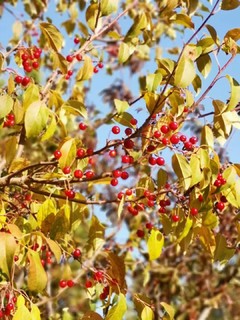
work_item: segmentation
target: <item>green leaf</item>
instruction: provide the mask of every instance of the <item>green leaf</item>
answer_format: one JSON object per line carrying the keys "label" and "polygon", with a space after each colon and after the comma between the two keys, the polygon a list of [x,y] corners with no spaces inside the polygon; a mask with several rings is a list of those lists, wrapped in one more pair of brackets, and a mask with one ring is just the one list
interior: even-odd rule
{"label": "green leaf", "polygon": [[191,168],[188,162],[184,156],[180,154],[174,154],[172,157],[172,164],[174,171],[179,179],[181,181],[179,181],[183,186],[185,190],[189,189],[189,188],[191,184],[192,177],[192,173]]}
{"label": "green leaf", "polygon": [[107,16],[111,14],[112,13],[116,12],[118,10],[119,0],[113,0],[115,1],[109,0],[102,0],[101,3],[101,12],[102,16]]}
{"label": "green leaf", "polygon": [[90,57],[86,55],[84,57],[84,62],[82,67],[78,72],[76,77],[77,81],[81,81],[88,80],[92,77],[93,73],[93,65],[91,57]]}
{"label": "green leaf", "polygon": [[146,76],[146,84],[147,90],[151,92],[155,92],[158,87],[160,86],[162,79],[162,74],[158,72],[159,73],[150,74]]}
{"label": "green leaf", "polygon": [[147,243],[148,250],[149,256],[150,261],[154,260],[160,257],[164,243],[164,238],[162,234],[159,230],[152,229],[149,237]]}
{"label": "green leaf", "polygon": [[161,302],[160,304],[164,309],[169,316],[169,320],[174,320],[175,310],[172,306],[164,302]]}
{"label": "green leaf", "polygon": [[198,58],[196,62],[197,62],[197,66],[199,71],[200,71],[204,78],[208,78],[207,77],[211,71],[212,63],[210,56],[208,54],[204,54]]}
{"label": "green leaf", "polygon": [[119,115],[125,112],[129,107],[129,105],[127,101],[123,101],[116,99],[114,99],[114,103],[116,108]]}
{"label": "green leaf", "polygon": [[76,143],[74,138],[67,138],[62,145],[61,144],[60,150],[62,154],[61,158],[59,160],[59,166],[62,168],[66,166],[70,166],[73,162],[76,157]]}
{"label": "green leaf", "polygon": [[174,81],[175,85],[181,88],[185,88],[189,86],[192,82],[195,77],[196,74],[194,64],[192,60],[183,56],[182,57],[177,66],[175,73]]}
{"label": "green leaf", "polygon": [[37,102],[34,102],[28,107],[26,112],[25,115],[24,123],[27,137],[35,137],[39,135],[43,130],[46,127],[49,115],[49,111],[45,104],[44,103],[40,101],[35,101]]}
{"label": "green leaf", "polygon": [[7,281],[10,277],[13,263],[13,259],[17,245],[13,235],[9,234],[10,233],[1,232],[0,235],[0,249],[1,247],[0,254],[0,267],[1,273],[4,278],[5,276]]}
{"label": "green leaf", "polygon": [[27,284],[28,282],[28,289],[31,291],[38,292],[42,292],[45,288],[47,284],[47,276],[45,271],[42,265],[39,253],[33,250],[29,249],[27,254],[29,262],[28,277]]}
{"label": "green leaf", "polygon": [[238,82],[235,79],[228,75],[226,75],[226,78],[229,80],[231,89],[231,93],[230,102],[229,100],[227,110],[230,111],[234,109],[236,107],[240,100],[240,86]]}
{"label": "green leaf", "polygon": [[203,126],[201,133],[201,146],[202,148],[206,148],[207,145],[211,150],[213,150],[214,144],[214,138],[213,133],[211,129],[208,125],[204,125],[206,126]]}
{"label": "green leaf", "polygon": [[0,119],[4,118],[6,115],[10,113],[13,107],[14,102],[10,95],[4,94],[6,95],[1,95],[0,98]]}
{"label": "green leaf", "polygon": [[55,51],[60,51],[63,45],[63,37],[59,30],[52,24],[51,23],[43,22],[41,23],[40,24],[40,28],[46,39],[51,48]]}
{"label": "green leaf", "polygon": [[224,10],[232,10],[238,8],[240,5],[239,0],[223,0],[221,5],[221,9]]}
{"label": "green leaf", "polygon": [[45,141],[51,138],[54,134],[57,128],[57,123],[55,117],[55,115],[50,113],[51,121],[47,126],[47,129],[43,135],[42,134],[41,141]]}
{"label": "green leaf", "polygon": [[121,293],[120,292],[118,299],[117,304],[114,305],[109,311],[105,319],[106,320],[122,320],[127,309],[127,305],[125,296]]}
{"label": "green leaf", "polygon": [[119,45],[119,50],[118,55],[119,63],[123,63],[128,60],[128,59],[131,54],[132,53],[128,44],[124,42],[121,42],[120,47]]}
{"label": "green leaf", "polygon": [[235,253],[235,249],[231,248],[233,249],[227,247],[227,242],[225,238],[220,234],[217,234],[215,240],[216,238],[216,248],[214,254],[214,261],[218,261],[222,263],[225,263],[229,261]]}

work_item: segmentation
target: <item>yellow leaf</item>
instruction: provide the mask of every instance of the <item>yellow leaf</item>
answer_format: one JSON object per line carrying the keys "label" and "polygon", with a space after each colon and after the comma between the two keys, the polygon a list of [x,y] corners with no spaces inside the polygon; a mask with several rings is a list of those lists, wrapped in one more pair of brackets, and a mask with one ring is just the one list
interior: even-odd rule
{"label": "yellow leaf", "polygon": [[33,250],[29,249],[27,254],[29,261],[28,277],[27,281],[28,289],[31,291],[38,292],[42,292],[45,288],[47,284],[47,276],[45,271],[42,265],[40,257],[38,252],[36,252]]}
{"label": "yellow leaf", "polygon": [[148,251],[150,260],[154,260],[160,257],[164,243],[164,238],[162,234],[159,230],[152,229],[148,240],[147,243]]}
{"label": "yellow leaf", "polygon": [[40,24],[40,28],[46,39],[51,48],[55,51],[57,51],[61,50],[63,43],[63,37],[59,30],[52,24],[51,23],[43,22],[41,23]]}
{"label": "yellow leaf", "polygon": [[122,320],[127,309],[127,305],[125,296],[121,293],[120,292],[117,303],[110,309],[106,316],[105,320]]}

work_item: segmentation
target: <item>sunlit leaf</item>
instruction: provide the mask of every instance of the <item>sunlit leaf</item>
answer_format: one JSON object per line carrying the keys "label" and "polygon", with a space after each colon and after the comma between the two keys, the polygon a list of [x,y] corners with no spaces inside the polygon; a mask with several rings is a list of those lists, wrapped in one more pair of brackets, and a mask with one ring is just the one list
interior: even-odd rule
{"label": "sunlit leaf", "polygon": [[129,105],[127,101],[123,101],[116,99],[114,99],[114,103],[117,110],[118,114],[121,114],[125,112],[129,107]]}
{"label": "sunlit leaf", "polygon": [[186,190],[190,187],[191,184],[192,174],[191,168],[188,162],[184,156],[180,154],[174,154],[172,157],[172,164],[174,171],[178,177],[180,181],[180,182],[184,187],[185,191]]}
{"label": "sunlit leaf", "polygon": [[65,167],[66,166],[70,166],[75,158],[76,158],[76,143],[74,138],[67,138],[63,143],[60,148],[60,150],[62,154],[61,158],[59,160],[59,164],[61,168]]}
{"label": "sunlit leaf", "polygon": [[123,63],[128,60],[129,56],[131,55],[131,51],[129,45],[127,43],[123,42],[122,41],[119,47],[118,58],[120,63]]}
{"label": "sunlit leaf", "polygon": [[13,104],[14,102],[10,95],[4,94],[6,95],[1,95],[0,98],[0,119],[5,117],[8,113],[9,114],[13,107]]}
{"label": "sunlit leaf", "polygon": [[1,247],[0,254],[0,268],[2,276],[5,280],[9,280],[13,263],[13,259],[17,245],[16,240],[15,240],[13,235],[4,232],[0,232],[0,249]]}
{"label": "sunlit leaf", "polygon": [[28,288],[30,291],[41,292],[44,290],[47,284],[47,276],[45,271],[42,265],[40,257],[38,252],[36,252],[33,250],[29,249],[27,254],[29,262],[28,274],[27,285],[28,283]]}
{"label": "sunlit leaf", "polygon": [[148,251],[150,260],[154,260],[158,258],[161,254],[164,243],[164,238],[162,234],[159,230],[152,229],[149,237],[147,243]]}
{"label": "sunlit leaf", "polygon": [[60,51],[62,47],[63,43],[63,37],[59,30],[52,24],[51,23],[43,22],[41,23],[40,24],[40,28],[46,39],[50,47],[55,51]]}
{"label": "sunlit leaf", "polygon": [[147,75],[146,80],[146,84],[147,90],[151,92],[155,92],[156,90],[160,85],[162,80],[162,76],[160,72],[152,74]]}
{"label": "sunlit leaf", "polygon": [[164,302],[161,302],[160,304],[164,309],[167,314],[168,314],[169,318],[169,320],[174,320],[175,310],[172,306]]}
{"label": "sunlit leaf", "polygon": [[117,303],[110,309],[106,316],[105,320],[122,320],[127,309],[127,305],[125,296],[121,293],[120,292]]}
{"label": "sunlit leaf", "polygon": [[92,60],[89,56],[85,55],[83,65],[79,70],[76,77],[77,81],[81,81],[88,80],[92,77],[93,73],[93,65]]}
{"label": "sunlit leaf", "polygon": [[102,16],[106,16],[111,14],[112,13],[116,12],[118,8],[119,0],[113,0],[115,1],[109,0],[102,0],[101,3],[101,10]]}
{"label": "sunlit leaf", "polygon": [[49,111],[44,103],[40,101],[36,101],[31,104],[27,109],[25,115],[24,123],[27,137],[35,137],[39,135],[43,130],[46,127],[49,115]]}
{"label": "sunlit leaf", "polygon": [[229,81],[231,89],[231,94],[230,99],[228,103],[228,107],[227,110],[230,111],[234,109],[236,107],[240,100],[240,86],[238,82],[235,79],[228,75],[226,75],[226,77]]}
{"label": "sunlit leaf", "polygon": [[200,71],[204,78],[208,78],[207,77],[211,71],[212,63],[210,56],[207,54],[200,56],[197,60],[197,66],[199,71]]}
{"label": "sunlit leaf", "polygon": [[180,60],[177,66],[175,73],[174,81],[175,85],[179,87],[184,88],[188,87],[192,82],[195,77],[196,74],[194,64],[192,60],[183,56]]}

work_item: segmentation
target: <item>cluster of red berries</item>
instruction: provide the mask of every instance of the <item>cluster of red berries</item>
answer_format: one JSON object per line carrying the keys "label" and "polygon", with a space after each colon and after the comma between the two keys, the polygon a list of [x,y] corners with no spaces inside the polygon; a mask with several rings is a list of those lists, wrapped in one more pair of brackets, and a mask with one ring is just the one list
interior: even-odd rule
{"label": "cluster of red berries", "polygon": [[102,69],[104,66],[102,62],[99,62],[98,64],[94,66],[93,71],[95,74],[99,72],[99,69]]}
{"label": "cluster of red berries", "polygon": [[59,282],[59,286],[60,288],[64,288],[68,287],[70,288],[74,286],[75,284],[73,280],[71,279],[67,280],[60,280]]}
{"label": "cluster of red berries", "polygon": [[15,81],[17,84],[21,84],[24,88],[25,87],[30,83],[31,79],[29,77],[25,76],[26,77],[20,77],[22,76],[18,75],[15,77]]}
{"label": "cluster of red berries", "polygon": [[11,127],[15,125],[15,118],[14,114],[10,113],[6,116],[6,118],[3,124],[3,127]]}
{"label": "cluster of red berries", "polygon": [[11,315],[15,308],[15,305],[17,301],[17,298],[15,296],[11,297],[9,292],[8,291],[5,295],[5,300],[4,298],[5,305],[4,307],[0,309],[0,319],[2,319]]}
{"label": "cluster of red berries", "polygon": [[165,213],[167,212],[166,208],[168,205],[169,207],[171,203],[170,199],[161,199],[159,203],[160,207],[158,211],[160,213]]}
{"label": "cluster of red berries", "polygon": [[[113,178],[111,179],[110,184],[113,186],[117,186],[118,184],[118,178],[120,178],[124,180],[127,180],[129,176],[128,172],[126,171],[122,171],[118,169],[115,169],[112,173]],[[118,199],[122,199],[123,193],[122,196],[118,196]]]}
{"label": "cluster of red berries", "polygon": [[42,53],[42,49],[37,47],[34,47],[34,48],[26,50],[21,54],[22,64],[25,72],[29,73],[33,71],[35,69],[36,71],[39,67],[40,66],[39,61]]}
{"label": "cluster of red berries", "polygon": [[[112,133],[115,134],[119,134],[120,132],[121,131],[119,126],[116,125],[112,127]],[[138,122],[137,119],[133,118],[130,120],[130,124],[133,126],[136,126]],[[132,134],[132,129],[129,127],[125,129],[125,134],[128,136]]]}
{"label": "cluster of red berries", "polygon": [[225,180],[220,172],[217,176],[217,178],[214,182],[214,186],[216,187],[220,187],[226,184],[226,178]]}

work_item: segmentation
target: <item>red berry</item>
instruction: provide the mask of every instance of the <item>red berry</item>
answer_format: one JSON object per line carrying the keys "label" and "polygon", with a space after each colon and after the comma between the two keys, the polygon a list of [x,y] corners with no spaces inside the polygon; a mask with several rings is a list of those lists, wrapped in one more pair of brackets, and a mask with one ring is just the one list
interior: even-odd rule
{"label": "red berry", "polygon": [[121,171],[117,169],[116,168],[113,172],[113,177],[115,178],[119,178],[121,175]]}
{"label": "red berry", "polygon": [[82,61],[82,55],[81,54],[77,54],[76,57],[76,58],[78,61]]}
{"label": "red berry", "polygon": [[55,160],[56,158],[57,160],[60,159],[61,155],[62,157],[62,154],[60,150],[55,150],[54,153]]}
{"label": "red berry", "polygon": [[162,144],[164,145],[168,145],[169,143],[169,139],[164,137],[162,140]]}
{"label": "red berry", "polygon": [[123,192],[119,192],[117,196],[120,201],[123,197],[124,195],[124,193]]}
{"label": "red berry", "polygon": [[202,202],[204,199],[203,195],[201,193],[198,197],[199,202]]}
{"label": "red berry", "polygon": [[190,212],[192,216],[194,216],[198,214],[198,209],[196,208],[191,208]]}
{"label": "red berry", "polygon": [[161,166],[165,164],[165,161],[163,157],[158,157],[156,160],[157,165]]}
{"label": "red berry", "polygon": [[154,130],[153,136],[157,139],[161,137],[161,132],[157,130],[155,132]]}
{"label": "red berry", "polygon": [[32,72],[33,68],[31,67],[33,66],[28,65],[24,66],[24,70],[28,73]]}
{"label": "red berry", "polygon": [[219,187],[223,184],[222,183],[221,180],[217,179],[216,181],[215,179],[214,186]]}
{"label": "red berry", "polygon": [[39,67],[39,63],[36,61],[35,60],[32,64],[33,69],[38,69]]}
{"label": "red berry", "polygon": [[104,67],[103,63],[101,62],[99,62],[97,66],[101,69],[102,68]]}
{"label": "red berry", "polygon": [[189,151],[191,151],[193,149],[193,145],[190,141],[186,141],[184,144],[184,148]]}
{"label": "red berry", "polygon": [[109,152],[109,156],[113,158],[115,158],[117,154],[116,150],[110,150]]}
{"label": "red berry", "polygon": [[147,148],[147,152],[152,152],[157,148],[153,145],[149,145]]}
{"label": "red berry", "polygon": [[149,207],[153,207],[155,204],[154,200],[149,199],[147,203],[147,204]]}
{"label": "red berry", "polygon": [[14,260],[16,263],[19,259],[19,256],[18,255],[14,255]]}
{"label": "red berry", "polygon": [[74,58],[74,56],[72,55],[68,55],[67,54],[66,59],[68,62],[72,62]]}
{"label": "red berry", "polygon": [[64,174],[68,174],[72,171],[71,170],[70,166],[67,166],[62,169],[62,170]]}
{"label": "red berry", "polygon": [[128,172],[124,171],[121,173],[121,178],[124,180],[128,179],[129,175]]}
{"label": "red berry", "polygon": [[77,150],[77,154],[76,154],[78,158],[83,158],[84,157],[86,153],[84,149],[81,148]]}
{"label": "red berry", "polygon": [[73,74],[73,70],[68,70],[67,74],[68,76],[72,76]]}
{"label": "red berry", "polygon": [[144,197],[148,198],[150,195],[150,191],[149,190],[145,190],[144,193]]}
{"label": "red berry", "polygon": [[99,70],[97,66],[96,65],[93,69],[93,71],[95,74],[99,72]]}
{"label": "red berry", "polygon": [[67,281],[65,280],[60,280],[59,284],[60,288],[65,288],[67,285]]}
{"label": "red berry", "polygon": [[68,80],[70,79],[70,77],[67,73],[67,75],[65,75],[65,79]]}
{"label": "red berry", "polygon": [[145,234],[143,230],[139,229],[138,229],[136,233],[139,238],[143,238]]}
{"label": "red berry", "polygon": [[66,189],[64,192],[67,198],[70,199],[74,199],[75,197],[75,191],[71,189]]}
{"label": "red berry", "polygon": [[124,155],[123,157],[122,155],[122,163],[129,163],[130,161],[129,156],[128,155]]}
{"label": "red berry", "polygon": [[23,79],[21,76],[17,75],[15,78],[15,82],[18,84],[21,84]]}
{"label": "red berry", "polygon": [[169,128],[173,131],[175,131],[178,127],[178,123],[173,121],[173,123],[172,121],[169,125]]}
{"label": "red berry", "polygon": [[178,134],[173,134],[170,138],[170,140],[172,144],[176,144],[179,143],[180,139]]}
{"label": "red berry", "polygon": [[155,158],[152,156],[150,156],[148,160],[149,164],[151,165],[155,165],[156,163],[156,158]]}
{"label": "red berry", "polygon": [[167,133],[169,132],[169,126],[167,125],[162,125],[160,129],[162,133],[166,134]]}
{"label": "red berry", "polygon": [[85,287],[87,288],[91,288],[93,284],[92,283],[90,280],[87,280],[85,283]]}
{"label": "red berry", "polygon": [[40,52],[36,51],[33,53],[33,56],[35,59],[39,59],[41,54]]}
{"label": "red berry", "polygon": [[77,37],[74,38],[74,43],[77,44],[81,43],[80,42],[80,39]]}
{"label": "red berry", "polygon": [[67,280],[67,286],[70,288],[74,286],[75,285],[74,281],[70,279],[71,280]]}
{"label": "red berry", "polygon": [[216,204],[216,208],[220,211],[221,211],[225,208],[225,204],[224,203],[220,201],[221,202],[217,202]]}
{"label": "red berry", "polygon": [[113,178],[110,183],[111,183],[112,186],[117,186],[118,184],[118,179],[114,178]]}
{"label": "red berry", "polygon": [[89,156],[93,155],[93,151],[94,152],[92,148],[88,148],[86,151],[87,155]]}
{"label": "red berry", "polygon": [[113,126],[112,129],[112,133],[117,134],[121,133],[120,132],[120,128],[117,126]]}
{"label": "red berry", "polygon": [[101,300],[105,300],[107,297],[107,295],[103,292],[102,292],[99,297]]}
{"label": "red berry", "polygon": [[133,118],[130,120],[131,125],[135,126],[138,122],[137,119]]}
{"label": "red berry", "polygon": [[101,282],[103,280],[104,276],[103,272],[102,271],[98,271],[94,273],[94,279],[99,282]]}
{"label": "red berry", "polygon": [[181,135],[180,137],[180,141],[185,142],[187,141],[187,137],[185,135]]}
{"label": "red berry", "polygon": [[90,170],[86,172],[85,171],[85,175],[87,179],[90,179],[94,177],[94,172]]}
{"label": "red berry", "polygon": [[127,196],[133,195],[132,194],[132,190],[131,189],[127,189],[125,193]]}
{"label": "red berry", "polygon": [[165,207],[166,205],[166,201],[164,200],[160,200],[159,204],[161,207]]}
{"label": "red berry", "polygon": [[192,144],[196,144],[196,143],[198,140],[198,138],[194,136],[192,136],[189,140]]}
{"label": "red berry", "polygon": [[223,194],[220,199],[221,202],[226,203],[227,201],[227,199]]}
{"label": "red berry", "polygon": [[134,146],[134,141],[130,139],[126,139],[125,141],[124,139],[124,147],[127,149],[132,149]]}
{"label": "red berry", "polygon": [[128,136],[132,134],[132,129],[130,128],[126,128],[125,130],[125,134]]}
{"label": "red berry", "polygon": [[147,222],[145,225],[147,229],[151,230],[153,228],[153,224],[151,222]]}
{"label": "red berry", "polygon": [[27,53],[23,53],[21,57],[23,61],[25,61],[29,59],[29,55]]}
{"label": "red berry", "polygon": [[79,123],[79,129],[82,130],[86,130],[87,126],[85,123]]}
{"label": "red berry", "polygon": [[161,206],[158,211],[160,213],[166,213],[166,208],[162,206]]}
{"label": "red berry", "polygon": [[7,115],[7,119],[10,120],[15,120],[15,118],[14,114],[10,113]]}
{"label": "red berry", "polygon": [[181,219],[180,218],[177,214],[173,214],[172,217],[171,217],[173,222],[177,222]]}
{"label": "red berry", "polygon": [[82,178],[83,177],[83,173],[80,169],[76,169],[74,172],[74,177],[78,179]]}
{"label": "red berry", "polygon": [[21,86],[27,86],[29,84],[30,80],[30,78],[28,77],[24,77],[22,80],[21,84],[23,85]]}
{"label": "red berry", "polygon": [[81,255],[81,253],[80,249],[76,248],[73,252],[72,254],[74,258],[74,259],[78,259]]}

